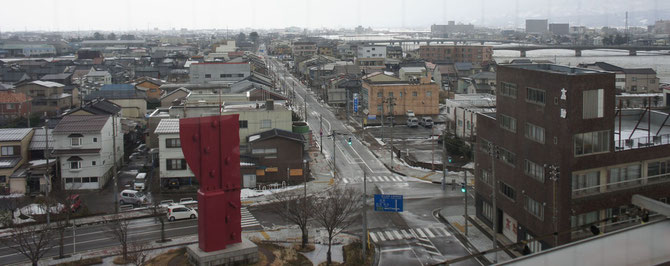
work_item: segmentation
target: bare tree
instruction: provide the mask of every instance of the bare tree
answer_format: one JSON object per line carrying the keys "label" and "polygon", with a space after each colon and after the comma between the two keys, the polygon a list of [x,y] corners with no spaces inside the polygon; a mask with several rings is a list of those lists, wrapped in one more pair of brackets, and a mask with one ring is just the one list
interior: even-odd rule
{"label": "bare tree", "polygon": [[56,192],[51,194],[51,199],[46,199],[49,201],[53,201],[57,205],[64,206],[56,216],[55,219],[56,226],[55,229],[57,231],[59,239],[58,246],[59,244],[59,258],[65,258],[64,248],[65,244],[64,242],[66,229],[70,226],[70,220],[72,215],[75,210],[74,194],[70,191],[66,190],[60,190]]}
{"label": "bare tree", "polygon": [[121,246],[123,259],[124,262],[128,261],[128,247],[130,243],[128,236],[129,226],[130,222],[128,219],[124,219],[119,215],[114,215],[109,219],[104,219],[107,224],[106,229],[106,233],[118,241]]}
{"label": "bare tree", "polygon": [[316,201],[315,206],[312,210],[314,214],[314,218],[317,223],[324,227],[328,234],[327,264],[330,265],[331,261],[331,252],[332,240],[345,229],[355,222],[356,218],[361,208],[361,193],[352,188],[347,188],[336,187],[327,191],[324,196]]}
{"label": "bare tree", "polygon": [[158,223],[159,221],[161,225],[161,232],[160,236],[161,236],[160,240],[156,241],[159,243],[164,243],[170,241],[170,239],[166,239],[165,234],[165,211],[161,206],[160,208],[160,203],[158,200],[154,200],[154,201],[153,205],[151,209],[152,214]]}
{"label": "bare tree", "polygon": [[6,237],[0,238],[0,242],[7,247],[14,250],[28,258],[34,266],[38,265],[38,261],[48,252],[53,248],[54,244],[52,240],[53,232],[54,232],[53,228],[45,224],[38,224],[40,225],[28,226],[22,226],[12,227],[10,230],[10,235]]}
{"label": "bare tree", "polygon": [[150,245],[146,242],[133,242],[129,244],[129,249],[128,260],[124,261],[127,263],[130,263],[134,265],[139,266],[145,265],[147,260],[146,260],[148,255],[147,250],[149,246]]}
{"label": "bare tree", "polygon": [[26,201],[24,196],[19,197],[6,197],[0,199],[0,211],[6,211],[6,215],[0,214],[0,223],[8,227],[12,226],[14,222],[14,214],[19,207]]}
{"label": "bare tree", "polygon": [[297,225],[301,229],[302,237],[301,248],[305,248],[308,242],[308,223],[313,215],[313,206],[312,201],[307,198],[302,192],[289,191],[282,193],[272,193],[272,202],[269,206],[271,211],[276,214],[292,223]]}

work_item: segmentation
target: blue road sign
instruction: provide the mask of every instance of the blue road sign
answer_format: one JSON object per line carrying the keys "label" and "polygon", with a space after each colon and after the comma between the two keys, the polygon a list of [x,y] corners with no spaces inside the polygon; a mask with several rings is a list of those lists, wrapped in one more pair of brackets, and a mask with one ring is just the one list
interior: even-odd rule
{"label": "blue road sign", "polygon": [[397,212],[403,212],[403,195],[395,195],[375,194],[374,197],[374,211]]}
{"label": "blue road sign", "polygon": [[354,98],[354,112],[357,112],[358,110],[358,99],[356,98]]}
{"label": "blue road sign", "polygon": [[376,115],[368,115],[368,120],[375,120],[376,119]]}

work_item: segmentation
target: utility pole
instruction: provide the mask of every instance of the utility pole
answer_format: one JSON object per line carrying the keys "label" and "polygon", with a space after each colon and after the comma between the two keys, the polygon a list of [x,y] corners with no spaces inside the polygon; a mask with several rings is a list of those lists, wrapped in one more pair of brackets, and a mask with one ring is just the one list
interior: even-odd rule
{"label": "utility pole", "polygon": [[319,114],[320,122],[320,151],[323,155],[323,127],[322,121],[323,123],[322,114]]}
{"label": "utility pole", "polygon": [[468,191],[467,174],[467,170],[464,171],[464,175],[465,199],[464,208],[465,232],[466,237],[468,234]]}
{"label": "utility pole", "polygon": [[333,152],[332,156],[333,166],[333,178],[336,178],[336,172],[337,174],[336,167],[336,137],[335,130],[332,130],[333,146]]}
{"label": "utility pole", "polygon": [[367,243],[368,243],[367,238],[367,205],[366,201],[367,199],[366,180],[366,171],[362,171],[364,172],[363,179],[363,212],[362,210],[363,229],[362,242],[363,260],[364,262],[366,257]]}
{"label": "utility pole", "polygon": [[554,228],[554,247],[558,246],[558,237],[557,214],[558,210],[556,205],[557,203],[557,182],[559,178],[559,167],[555,165],[549,165],[550,173],[550,178],[553,182],[553,192],[552,213],[553,211],[552,217],[552,221]]}
{"label": "utility pole", "polygon": [[390,142],[391,162],[391,169],[393,169],[394,165],[393,156],[394,158],[393,139],[393,135],[394,117],[393,108],[395,104],[394,103],[394,98],[389,96],[388,100],[389,106],[389,118],[391,118],[390,138]]}
{"label": "utility pole", "polygon": [[446,185],[447,167],[447,153],[446,144],[447,130],[445,127],[445,130],[443,134],[443,157],[442,159],[443,173],[441,185],[442,191],[446,191]]}
{"label": "utility pole", "polygon": [[[495,172],[495,161],[498,157],[498,147],[489,142],[489,150],[491,157],[491,174],[493,187],[492,190],[492,203],[493,215],[492,213],[493,219],[492,223],[493,225],[493,250],[497,249],[497,211],[496,202],[497,186]],[[496,250],[494,253],[494,262],[492,263],[497,263],[498,259],[497,260],[498,253]]]}
{"label": "utility pole", "polygon": [[381,106],[381,125],[380,132],[382,143],[384,140],[384,104],[384,91],[382,88]]}
{"label": "utility pole", "polygon": [[[45,136],[46,144],[45,151],[46,167],[45,172],[46,189],[46,195],[47,199],[48,199],[51,182],[51,178],[49,164],[49,151],[48,130],[48,119],[45,119],[45,126],[44,124]],[[51,212],[49,204],[49,200],[47,200],[46,216],[47,224],[48,225],[50,225],[50,212]],[[45,111],[45,118],[47,114]]]}
{"label": "utility pole", "polygon": [[307,121],[307,91],[305,91],[305,94],[303,98],[304,108],[304,119],[306,123]]}
{"label": "utility pole", "polygon": [[345,114],[346,120],[348,123],[349,115],[350,104],[349,99],[349,90],[345,88],[346,96],[346,109]]}
{"label": "utility pole", "polygon": [[118,200],[117,167],[117,154],[116,149],[117,151],[116,140],[117,133],[116,126],[116,120],[117,114],[112,115],[113,135],[112,133],[113,139],[113,173],[113,181],[112,186],[113,184],[114,201],[115,213],[118,213]]}

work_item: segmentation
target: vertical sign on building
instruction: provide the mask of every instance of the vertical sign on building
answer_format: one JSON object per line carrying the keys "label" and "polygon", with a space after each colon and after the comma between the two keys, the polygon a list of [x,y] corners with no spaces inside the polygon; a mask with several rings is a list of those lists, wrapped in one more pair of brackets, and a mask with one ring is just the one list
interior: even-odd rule
{"label": "vertical sign on building", "polygon": [[354,113],[357,113],[358,109],[358,93],[354,93],[353,96],[353,107]]}
{"label": "vertical sign on building", "polygon": [[503,235],[507,237],[508,239],[514,243],[518,242],[517,241],[517,231],[518,225],[516,220],[507,214],[503,212]]}

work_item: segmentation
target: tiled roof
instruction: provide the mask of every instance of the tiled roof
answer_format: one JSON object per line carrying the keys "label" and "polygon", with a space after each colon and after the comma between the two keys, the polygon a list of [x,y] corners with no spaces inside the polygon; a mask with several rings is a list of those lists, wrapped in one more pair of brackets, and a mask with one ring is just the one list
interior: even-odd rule
{"label": "tiled roof", "polygon": [[54,134],[60,133],[81,132],[100,132],[106,123],[110,118],[110,116],[102,115],[92,115],[76,116],[70,115],[62,118],[62,119],[54,129]]}
{"label": "tiled roof", "polygon": [[90,113],[96,115],[111,115],[119,113],[121,111],[121,107],[112,102],[105,99],[99,100],[100,99],[95,99],[87,103],[83,106],[72,110],[68,113],[73,113],[82,110]]}
{"label": "tiled roof", "polygon": [[50,81],[46,81],[36,80],[38,81],[33,81],[29,83],[34,84],[42,86],[51,88],[58,87],[64,87],[65,85],[55,82]]}
{"label": "tiled roof", "polygon": [[99,153],[101,149],[65,149],[63,150],[54,150],[53,154],[55,155],[59,155],[78,154],[94,154]]}
{"label": "tiled roof", "polygon": [[7,168],[12,168],[16,166],[22,159],[21,157],[4,157],[0,158],[0,169]]}
{"label": "tiled roof", "polygon": [[[44,150],[46,147],[46,145],[45,130],[41,128],[37,128],[31,140],[29,149],[32,150]],[[46,129],[48,130],[49,142],[50,149],[53,149],[54,144],[53,146],[54,141],[53,136],[53,129]]]}
{"label": "tiled roof", "polygon": [[72,73],[62,73],[58,74],[48,74],[42,77],[42,80],[59,80],[68,79],[71,77]]}
{"label": "tiled roof", "polygon": [[172,91],[161,96],[161,99],[163,99],[173,94],[178,91],[182,91],[188,94],[190,94],[191,91],[183,87],[180,87],[180,88],[173,90]]}
{"label": "tiled roof", "polygon": [[6,91],[0,91],[0,103],[21,103],[29,101],[31,98],[22,93],[17,93]]}
{"label": "tiled roof", "polygon": [[101,91],[110,90],[133,90],[135,89],[134,85],[130,84],[105,84],[107,85],[103,85],[100,89]]}
{"label": "tiled roof", "polygon": [[0,129],[0,141],[19,141],[26,137],[32,130],[32,128],[7,128],[5,129]]}
{"label": "tiled roof", "polygon": [[161,120],[156,128],[154,132],[156,134],[170,134],[179,133],[179,119],[161,119]]}
{"label": "tiled roof", "polygon": [[85,96],[85,101],[89,101],[97,98],[112,99],[145,99],[146,95],[144,92],[132,89],[134,90],[106,90],[94,91],[89,94]]}
{"label": "tiled roof", "polygon": [[304,138],[302,134],[294,133],[289,131],[278,129],[274,128],[276,129],[273,129],[249,136],[248,139],[249,142],[255,142],[267,139],[274,137],[281,137],[296,141],[303,142]]}
{"label": "tiled roof", "polygon": [[626,74],[642,74],[655,75],[656,73],[656,71],[654,69],[650,68],[638,68],[634,69],[623,69],[623,72]]}

